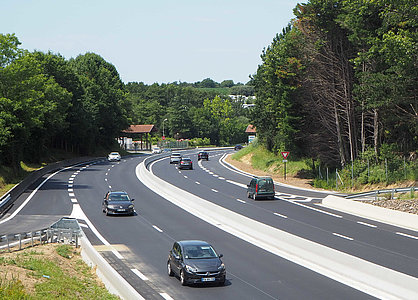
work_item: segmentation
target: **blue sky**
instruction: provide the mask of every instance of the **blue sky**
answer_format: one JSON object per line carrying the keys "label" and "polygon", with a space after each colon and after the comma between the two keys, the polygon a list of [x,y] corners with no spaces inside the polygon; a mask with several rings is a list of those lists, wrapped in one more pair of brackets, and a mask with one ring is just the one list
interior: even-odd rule
{"label": "blue sky", "polygon": [[293,9],[299,1],[289,0],[236,0],[213,0],[209,1],[193,0],[179,0],[175,1],[161,0],[122,0],[116,1],[98,0],[0,0],[0,33],[15,33],[22,43],[21,47],[30,50],[51,51],[62,55],[68,59],[87,52],[94,52],[115,66],[124,82],[165,83],[177,81],[188,82],[200,81],[208,77],[218,82],[228,79],[244,83],[249,80],[249,75],[255,73],[260,62],[261,49],[270,45],[276,33],[280,33],[293,17]]}

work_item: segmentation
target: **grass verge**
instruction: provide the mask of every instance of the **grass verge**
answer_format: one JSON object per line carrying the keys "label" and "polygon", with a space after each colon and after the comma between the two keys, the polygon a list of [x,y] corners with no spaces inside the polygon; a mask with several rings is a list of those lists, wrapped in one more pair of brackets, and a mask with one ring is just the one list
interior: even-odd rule
{"label": "grass verge", "polygon": [[83,262],[80,255],[80,250],[69,245],[55,244],[46,244],[9,253],[0,253],[0,299],[119,299],[118,297],[109,293],[97,277],[93,269]]}

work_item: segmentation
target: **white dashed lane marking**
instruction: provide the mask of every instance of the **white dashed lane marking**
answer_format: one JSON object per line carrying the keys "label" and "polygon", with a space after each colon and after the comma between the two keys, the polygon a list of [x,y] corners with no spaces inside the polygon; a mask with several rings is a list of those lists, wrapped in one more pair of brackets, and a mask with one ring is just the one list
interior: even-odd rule
{"label": "white dashed lane marking", "polygon": [[359,221],[356,223],[370,227],[375,228],[378,226],[367,223]]}
{"label": "white dashed lane marking", "polygon": [[195,183],[199,185],[200,185],[200,182],[196,181]]}
{"label": "white dashed lane marking", "polygon": [[239,199],[235,199],[238,201],[245,204],[246,202],[246,201]]}
{"label": "white dashed lane marking", "polygon": [[71,202],[73,203],[77,203],[77,199],[75,198],[71,198]]}
{"label": "white dashed lane marking", "polygon": [[69,197],[75,197],[75,194],[73,193],[69,193]]}
{"label": "white dashed lane marking", "polygon": [[145,281],[149,280],[148,279],[148,277],[147,277],[140,272],[139,270],[135,269],[131,269],[132,272],[136,274],[139,278]]}
{"label": "white dashed lane marking", "polygon": [[399,235],[410,238],[415,239],[417,239],[418,241],[418,237],[416,236],[411,235],[399,232],[396,232],[397,235]]}
{"label": "white dashed lane marking", "polygon": [[273,214],[282,218],[286,218],[287,220],[288,217],[284,215],[277,213],[275,213]]}
{"label": "white dashed lane marking", "polygon": [[334,233],[332,234],[338,237],[352,241],[353,239],[353,238],[342,235],[337,233]]}
{"label": "white dashed lane marking", "polygon": [[214,192],[217,193],[219,192],[215,189],[210,189]]}
{"label": "white dashed lane marking", "polygon": [[164,231],[155,225],[151,226],[158,231],[161,232],[162,232]]}
{"label": "white dashed lane marking", "polygon": [[164,293],[160,293],[161,297],[162,297],[166,300],[175,300],[173,298],[166,293],[162,292]]}

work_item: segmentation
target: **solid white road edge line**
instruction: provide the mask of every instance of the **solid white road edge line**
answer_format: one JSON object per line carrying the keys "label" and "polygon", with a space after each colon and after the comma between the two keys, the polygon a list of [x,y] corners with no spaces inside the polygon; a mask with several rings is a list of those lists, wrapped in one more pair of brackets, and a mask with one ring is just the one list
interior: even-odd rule
{"label": "solid white road edge line", "polygon": [[418,299],[418,278],[413,277],[381,266],[322,245],[296,236],[241,215],[183,190],[151,174],[142,162],[136,168],[136,175],[143,184],[153,191],[184,210],[216,227],[274,254],[359,290],[379,298],[390,299],[398,299],[400,294],[404,298]]}
{"label": "solid white road edge line", "polygon": [[[79,204],[73,204],[73,208],[72,212],[69,217],[72,218],[80,219],[85,221],[91,230],[103,244],[107,246],[111,246],[111,244],[103,237],[84,213]],[[117,250],[113,249],[112,252],[117,258],[122,259],[123,259],[123,257]]]}
{"label": "solid white road edge line", "polygon": [[70,169],[73,167],[71,166],[55,172],[50,175],[35,188],[25,201],[21,204],[19,208],[15,211],[8,217],[0,222],[0,224],[2,224],[10,220],[16,216],[27,204],[33,197],[38,190],[51,178],[58,173],[65,170]]}

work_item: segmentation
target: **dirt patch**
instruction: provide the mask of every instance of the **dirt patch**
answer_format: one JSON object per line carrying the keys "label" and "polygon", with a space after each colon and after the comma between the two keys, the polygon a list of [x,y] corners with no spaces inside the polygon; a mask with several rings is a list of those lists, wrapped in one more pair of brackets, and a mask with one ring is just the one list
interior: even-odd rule
{"label": "dirt patch", "polygon": [[[49,280],[48,277],[39,277],[33,276],[33,271],[19,266],[19,263],[12,263],[31,258],[40,259],[53,262],[68,275],[72,277],[79,277],[84,265],[80,255],[81,249],[71,246],[69,258],[66,258],[58,254],[56,248],[61,244],[45,244],[41,245],[37,245],[19,250],[16,248],[9,252],[3,250],[0,254],[0,280],[6,279],[8,280],[13,279],[18,280],[24,285],[26,293],[35,294],[35,285],[42,282]],[[98,286],[104,286],[95,273],[95,269],[88,268],[88,272],[91,272],[91,277]]]}
{"label": "dirt patch", "polygon": [[283,177],[276,174],[262,171],[251,166],[251,160],[252,154],[249,154],[245,156],[239,161],[233,160],[229,154],[225,160],[230,164],[239,169],[257,176],[271,176],[274,181],[299,187],[312,189],[321,191],[325,191],[322,189],[314,188],[312,185],[312,179],[307,179],[299,178],[292,176],[286,176],[286,181]]}

